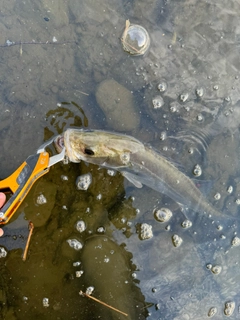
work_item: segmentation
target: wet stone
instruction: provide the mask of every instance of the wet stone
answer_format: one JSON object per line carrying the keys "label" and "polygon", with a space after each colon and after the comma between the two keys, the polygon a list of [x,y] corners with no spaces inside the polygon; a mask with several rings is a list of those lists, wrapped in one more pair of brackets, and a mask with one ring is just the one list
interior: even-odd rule
{"label": "wet stone", "polygon": [[[84,269],[83,280],[90,284],[91,287],[101,289],[101,301],[109,301],[109,297],[114,303],[114,307],[129,314],[129,319],[142,319],[139,309],[143,306],[142,301],[142,295],[140,291],[133,282],[130,270],[132,268],[130,264],[129,255],[123,248],[105,236],[100,235],[88,238],[84,245],[83,251],[81,257]],[[113,315],[111,311],[107,308],[104,308],[98,317],[102,319],[111,319]],[[108,263],[104,263],[104,260],[111,255],[112,257]],[[125,295],[128,299],[122,299]],[[87,290],[90,295],[92,291]]]}
{"label": "wet stone", "polygon": [[126,88],[113,79],[105,80],[106,81],[101,82],[97,89],[96,96],[97,101],[100,107],[105,115],[108,125],[114,129],[120,131],[130,131],[139,127],[140,120],[139,115],[136,109],[134,99],[132,93]]}
{"label": "wet stone", "polygon": [[[42,179],[29,191],[28,206],[24,210],[26,219],[32,221],[35,227],[40,227],[45,225],[51,215],[53,208],[55,204],[55,199],[57,190],[57,186],[53,183]],[[42,192],[44,190],[45,195],[47,195],[47,200]]]}

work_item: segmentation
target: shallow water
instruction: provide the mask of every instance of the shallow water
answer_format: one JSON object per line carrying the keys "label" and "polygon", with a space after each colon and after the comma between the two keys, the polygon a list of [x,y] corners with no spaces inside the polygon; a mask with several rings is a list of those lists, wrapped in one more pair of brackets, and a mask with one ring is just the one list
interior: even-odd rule
{"label": "shallow water", "polygon": [[[232,246],[232,239],[239,235],[239,95],[239,4],[235,1],[210,1],[206,2],[188,1],[122,1],[86,2],[70,1],[8,2],[1,4],[0,38],[1,88],[0,121],[1,153],[0,177],[4,178],[14,171],[44,141],[71,126],[95,128],[125,132],[154,147],[192,178],[194,166],[199,164],[203,172],[199,180],[206,198],[227,218],[217,221],[207,215],[199,215],[179,206],[170,199],[147,188],[137,189],[117,174],[112,176],[104,169],[85,164],[59,164],[53,167],[47,175],[38,180],[13,218],[4,228],[4,235],[0,240],[0,245],[7,250],[7,258],[0,258],[0,319],[11,319],[124,319],[125,317],[79,295],[79,291],[94,285],[93,296],[127,313],[130,319],[207,319],[210,308],[217,307],[216,319],[223,319],[231,312],[234,319],[239,318],[239,248]],[[142,26],[150,33],[151,45],[146,55],[139,57],[130,56],[122,50],[120,39],[127,19]],[[87,191],[77,190],[76,183],[77,176],[91,172],[92,183]],[[153,210],[168,207],[174,215],[167,223],[161,223],[156,220]],[[21,260],[28,233],[28,223],[31,219],[35,226],[26,262]],[[142,239],[141,224],[151,225],[153,238]],[[76,252],[66,241],[70,239],[77,239],[84,247]],[[86,230],[79,234],[75,225],[80,219],[86,223]],[[158,96],[162,97],[160,108],[154,110],[152,100]],[[178,235],[183,241],[179,248],[173,245],[173,235]],[[180,225],[187,217],[193,225],[187,229]],[[4,47],[7,40],[24,44]],[[37,198],[43,194],[47,203],[39,204]],[[43,307],[43,298],[49,298],[49,307]],[[225,305],[229,302],[235,303],[235,309],[231,310]],[[39,44],[33,42],[52,42],[55,36],[57,43]],[[84,271],[80,278],[77,271]],[[72,265],[81,262],[79,266]]]}

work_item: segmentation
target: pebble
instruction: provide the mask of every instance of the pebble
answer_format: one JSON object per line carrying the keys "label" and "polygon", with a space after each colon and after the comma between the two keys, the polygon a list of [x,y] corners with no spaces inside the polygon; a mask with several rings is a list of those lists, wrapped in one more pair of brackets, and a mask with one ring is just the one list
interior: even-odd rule
{"label": "pebble", "polygon": [[132,93],[126,88],[113,79],[109,79],[104,81],[100,83],[97,89],[96,95],[96,99],[106,118],[106,120],[109,126],[118,131],[127,131],[136,130],[139,126],[140,122],[140,118],[139,113],[136,109],[135,102]]}

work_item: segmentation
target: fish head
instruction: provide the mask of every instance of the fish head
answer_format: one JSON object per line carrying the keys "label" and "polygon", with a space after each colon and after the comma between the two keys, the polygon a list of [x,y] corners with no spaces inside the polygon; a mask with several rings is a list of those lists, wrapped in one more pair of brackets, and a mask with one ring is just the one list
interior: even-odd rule
{"label": "fish head", "polygon": [[62,136],[62,141],[59,137],[57,149],[61,149],[60,143],[61,144],[63,140],[67,155],[71,162],[79,162],[82,160],[91,163],[110,168],[115,168],[115,169],[129,165],[130,163],[131,154],[135,153],[144,148],[143,144],[134,138],[130,137],[126,135],[122,135],[105,131],[95,130],[67,129]]}

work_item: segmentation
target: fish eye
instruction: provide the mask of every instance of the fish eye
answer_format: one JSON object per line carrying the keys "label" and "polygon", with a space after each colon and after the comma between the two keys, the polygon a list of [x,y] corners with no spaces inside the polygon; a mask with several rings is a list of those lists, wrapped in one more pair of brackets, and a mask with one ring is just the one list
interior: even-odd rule
{"label": "fish eye", "polygon": [[88,148],[85,148],[84,150],[84,154],[89,155],[94,155],[94,151]]}

